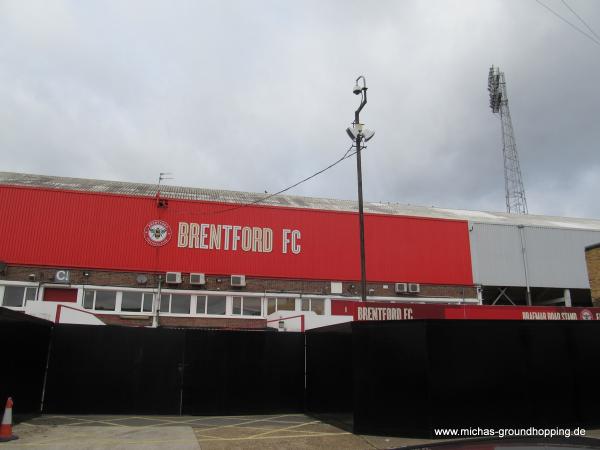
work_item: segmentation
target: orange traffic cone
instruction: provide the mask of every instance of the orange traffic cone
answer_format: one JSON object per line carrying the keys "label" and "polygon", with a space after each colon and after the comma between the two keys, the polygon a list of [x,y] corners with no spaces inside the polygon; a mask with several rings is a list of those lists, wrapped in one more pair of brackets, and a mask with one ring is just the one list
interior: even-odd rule
{"label": "orange traffic cone", "polygon": [[12,398],[9,397],[6,402],[6,406],[1,424],[0,425],[0,442],[4,442],[16,439],[18,439],[18,436],[12,434],[12,411],[13,403]]}

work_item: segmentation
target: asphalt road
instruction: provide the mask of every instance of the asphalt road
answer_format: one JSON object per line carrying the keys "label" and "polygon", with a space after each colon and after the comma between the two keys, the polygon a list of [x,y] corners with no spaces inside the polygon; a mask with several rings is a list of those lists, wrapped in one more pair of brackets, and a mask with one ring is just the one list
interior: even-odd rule
{"label": "asphalt road", "polygon": [[[43,415],[18,424],[12,429],[20,439],[0,444],[0,449],[89,450],[109,449],[114,450],[146,450],[171,449],[175,450],[276,449],[349,449],[386,449],[420,445],[441,441],[356,435],[335,426],[302,414],[280,414],[276,415],[225,416],[149,416]],[[585,437],[600,439],[600,430],[588,430]]]}
{"label": "asphalt road", "polygon": [[[43,415],[14,426],[14,433],[20,436],[18,440],[2,444],[2,448],[53,449],[79,449],[84,450],[109,449],[113,450],[154,449],[195,450],[232,449],[379,449],[396,447],[401,443],[394,438],[359,436],[303,414],[283,414],[277,415],[227,416],[212,417],[200,416],[89,416]],[[426,441],[402,440],[403,445],[413,445]]]}

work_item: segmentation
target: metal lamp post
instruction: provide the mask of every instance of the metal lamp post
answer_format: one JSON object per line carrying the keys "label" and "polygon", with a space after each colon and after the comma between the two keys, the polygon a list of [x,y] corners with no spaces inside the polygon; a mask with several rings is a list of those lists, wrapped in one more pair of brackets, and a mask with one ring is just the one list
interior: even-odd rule
{"label": "metal lamp post", "polygon": [[[361,298],[364,303],[367,299],[366,261],[365,254],[364,221],[362,183],[361,150],[362,142],[370,140],[375,133],[365,128],[360,122],[360,113],[367,102],[367,90],[365,77],[361,75],[357,78],[353,91],[354,95],[361,95],[361,102],[358,108],[355,112],[355,119],[353,123],[353,127],[346,130],[351,139],[355,141],[356,148],[358,193],[359,215],[360,237],[361,277]],[[362,88],[358,83],[362,79]]]}

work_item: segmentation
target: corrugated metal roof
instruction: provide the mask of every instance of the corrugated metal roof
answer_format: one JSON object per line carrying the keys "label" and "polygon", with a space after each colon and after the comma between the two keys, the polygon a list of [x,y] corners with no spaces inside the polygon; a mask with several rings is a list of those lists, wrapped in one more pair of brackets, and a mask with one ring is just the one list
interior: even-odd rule
{"label": "corrugated metal roof", "polygon": [[[535,215],[518,215],[505,213],[450,209],[386,202],[366,202],[364,206],[365,212],[371,213],[462,220],[478,223],[487,223],[577,229],[600,230],[600,219],[572,218]],[[4,172],[0,172],[0,184],[55,189],[152,197],[156,195],[157,184],[149,184],[63,177]],[[216,201],[235,204],[245,204],[259,201],[269,194],[264,194],[234,191],[161,185],[161,197],[172,199],[207,201]],[[274,206],[354,212],[358,210],[356,201],[284,195],[277,195],[260,202],[260,204]]]}

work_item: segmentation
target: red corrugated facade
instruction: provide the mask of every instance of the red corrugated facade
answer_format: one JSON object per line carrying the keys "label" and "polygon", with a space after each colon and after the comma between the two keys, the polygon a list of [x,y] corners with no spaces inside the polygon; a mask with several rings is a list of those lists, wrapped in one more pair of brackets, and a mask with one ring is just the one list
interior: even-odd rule
{"label": "red corrugated facade", "polygon": [[[167,208],[158,208],[154,198],[47,189],[1,186],[0,193],[2,200],[0,246],[0,259],[11,264],[77,268],[159,272],[171,271],[198,272],[216,275],[243,274],[256,277],[327,280],[356,280],[360,278],[357,216],[352,213],[255,205],[227,211],[232,205],[213,202],[170,200]],[[467,222],[449,220],[365,214],[367,276],[370,281],[406,281],[422,283],[468,285],[473,284]],[[268,228],[272,230],[273,243],[271,252],[178,247],[179,222]],[[150,222],[157,219],[168,223],[172,232],[171,240],[163,246],[155,247],[147,243],[143,231]],[[300,253],[283,252],[283,233],[286,229],[299,231]]]}

